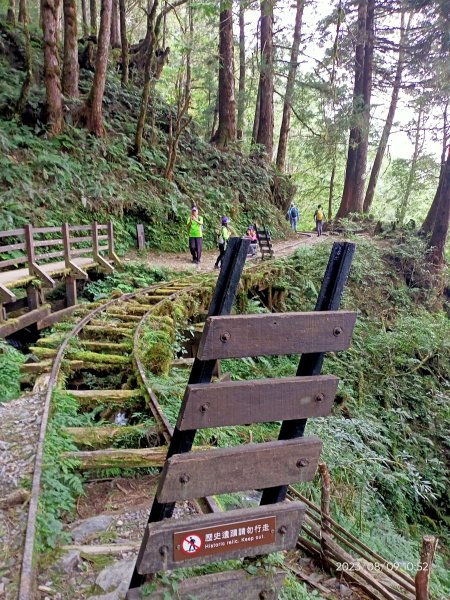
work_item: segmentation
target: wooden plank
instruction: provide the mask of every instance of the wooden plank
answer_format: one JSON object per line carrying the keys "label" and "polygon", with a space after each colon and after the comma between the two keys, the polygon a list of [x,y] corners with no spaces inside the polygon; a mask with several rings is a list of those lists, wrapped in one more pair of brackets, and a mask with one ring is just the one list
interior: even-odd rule
{"label": "wooden plank", "polygon": [[25,363],[21,365],[20,370],[23,373],[30,373],[38,375],[50,371],[52,366],[53,362],[52,360],[46,360],[34,363]]}
{"label": "wooden plank", "polygon": [[[86,242],[92,243],[92,237],[90,236],[79,236],[77,237],[70,237],[70,243],[73,244],[77,243]],[[108,237],[106,236],[99,236],[99,239],[105,239]]]}
{"label": "wooden plank", "polygon": [[[226,600],[232,600],[238,598],[242,600],[276,600],[286,576],[286,572],[280,569],[273,572],[262,572],[252,576],[247,571],[240,569],[189,578],[178,583],[176,594],[178,600]],[[172,597],[173,589],[166,586],[164,586],[149,594],[141,594],[141,588],[130,589],[126,597],[127,600],[165,600],[169,597]]]}
{"label": "wooden plank", "polygon": [[38,261],[50,259],[55,258],[62,257],[64,256],[64,252],[61,248],[61,250],[43,254],[39,254],[35,256],[35,260]]}
{"label": "wooden plank", "polygon": [[7,320],[0,325],[0,337],[6,337],[30,325],[35,323],[50,313],[50,305],[45,305],[37,309],[30,311],[16,318]]}
{"label": "wooden plank", "polygon": [[12,292],[6,287],[0,284],[0,303],[2,302],[7,303],[16,302],[17,299],[15,294]]}
{"label": "wooden plank", "polygon": [[90,451],[68,452],[62,453],[63,457],[75,460],[79,462],[78,467],[81,470],[117,468],[136,468],[161,467],[164,463],[167,452],[167,447],[162,446],[157,448],[131,449],[117,449]]}
{"label": "wooden plank", "polygon": [[40,330],[51,326],[67,317],[71,316],[75,309],[78,308],[76,305],[65,308],[59,311],[54,312],[46,316],[45,318],[41,319],[37,322],[37,326],[38,330]]}
{"label": "wooden plank", "polygon": [[100,230],[107,230],[108,228],[108,224],[97,224],[97,229]]}
{"label": "wooden plank", "polygon": [[69,230],[72,231],[91,231],[92,229],[92,225],[71,225],[73,226],[69,226]]}
{"label": "wooden plank", "polygon": [[25,231],[24,227],[23,229],[6,230],[0,231],[0,238],[11,237],[15,237],[24,235]]}
{"label": "wooden plank", "polygon": [[209,384],[188,385],[180,411],[177,428],[181,430],[197,429],[235,425],[325,416],[330,412],[338,384],[338,378],[331,376],[317,376],[313,377],[294,377],[279,379],[266,379],[247,381],[233,381]]}
{"label": "wooden plank", "polygon": [[93,250],[92,247],[88,247],[90,248],[83,248],[75,249],[71,249],[71,256],[79,256],[87,254],[93,254]]}
{"label": "wooden plank", "polygon": [[136,224],[138,250],[144,250],[146,242],[145,241],[145,236],[144,225],[142,224]]}
{"label": "wooden plank", "polygon": [[209,495],[270,487],[287,484],[292,482],[309,481],[314,477],[322,445],[320,438],[313,436],[292,440],[271,442],[197,452],[190,452],[173,456],[167,460],[162,473],[157,493],[157,498],[160,503],[196,498]]}
{"label": "wooden plank", "polygon": [[24,255],[25,256],[22,256],[11,259],[0,261],[0,269],[2,269],[19,264],[23,264],[27,262],[28,258]]}
{"label": "wooden plank", "polygon": [[249,315],[237,315],[221,317],[210,317],[206,320],[204,333],[199,346],[197,357],[202,360],[268,355],[281,355],[345,350],[349,347],[356,318],[356,312],[339,311],[316,312],[300,313],[280,313]]}
{"label": "wooden plank", "polygon": [[63,427],[62,431],[72,438],[72,439],[77,446],[82,446],[96,449],[107,448],[112,445],[114,441],[125,436],[144,437],[157,439],[159,432],[158,427],[150,427],[142,425],[120,426],[109,425],[109,426],[70,427]]}
{"label": "wooden plank", "polygon": [[67,307],[71,307],[77,305],[77,279],[74,277],[69,275],[65,279],[66,297],[66,301]]}
{"label": "wooden plank", "polygon": [[54,226],[52,227],[33,227],[33,232],[36,234],[44,234],[57,232],[60,233],[61,229],[60,227]]}
{"label": "wooden plank", "polygon": [[58,245],[63,245],[63,239],[52,239],[50,240],[44,240],[34,241],[34,246],[37,247],[48,247]]}
{"label": "wooden plank", "polygon": [[11,244],[4,246],[0,246],[0,253],[4,253],[9,252],[15,250],[24,250],[25,248],[25,243],[23,242],[21,243],[17,243]]}
{"label": "wooden plank", "polygon": [[[135,568],[139,574],[155,573],[161,570],[170,570],[176,567],[193,566],[217,561],[247,557],[295,548],[305,510],[304,503],[292,502],[247,509],[241,509],[173,520],[169,519],[148,524]],[[184,538],[188,540],[194,535],[197,540],[197,550],[189,552],[183,542]]]}

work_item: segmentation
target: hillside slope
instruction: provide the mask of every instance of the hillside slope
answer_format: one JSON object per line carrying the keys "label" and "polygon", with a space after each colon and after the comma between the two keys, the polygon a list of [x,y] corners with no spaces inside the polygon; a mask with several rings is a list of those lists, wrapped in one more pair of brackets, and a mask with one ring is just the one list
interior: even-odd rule
{"label": "hillside slope", "polygon": [[[145,146],[140,162],[129,156],[136,125],[141,90],[139,80],[127,90],[121,89],[118,74],[111,68],[105,92],[104,109],[106,136],[103,140],[91,136],[74,122],[67,125],[64,132],[51,140],[46,138],[44,123],[44,90],[42,82],[42,64],[35,64],[34,73],[35,79],[26,109],[20,119],[12,113],[24,78],[23,37],[20,30],[11,30],[0,23],[0,179],[0,192],[3,210],[0,215],[0,230],[20,226],[26,223],[57,225],[66,220],[73,222],[113,219],[122,245],[129,245],[135,237],[135,222],[146,223],[149,246],[164,250],[178,250],[186,247],[185,224],[192,204],[198,205],[205,218],[205,242],[208,247],[215,244],[214,229],[222,215],[229,215],[236,231],[244,233],[248,224],[255,221],[267,223],[277,235],[283,237],[288,230],[281,211],[275,207],[287,205],[293,190],[288,178],[281,177],[258,156],[251,158],[244,156],[238,146],[223,153],[199,137],[195,123],[191,123],[181,137],[173,181],[164,180],[171,107],[156,98],[154,103],[155,115],[153,130],[147,123]],[[80,88],[83,94],[88,94],[93,74],[89,71],[81,70]],[[67,114],[76,114],[81,100],[66,102]],[[42,53],[35,51],[37,61]]]}

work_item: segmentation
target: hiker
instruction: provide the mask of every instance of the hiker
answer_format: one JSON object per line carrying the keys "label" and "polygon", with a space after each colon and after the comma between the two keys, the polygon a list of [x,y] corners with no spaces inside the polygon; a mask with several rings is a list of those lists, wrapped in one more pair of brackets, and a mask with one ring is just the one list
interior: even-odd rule
{"label": "hiker", "polygon": [[297,206],[292,202],[291,203],[288,213],[291,229],[295,232],[297,232],[297,225],[299,217],[299,211]]}
{"label": "hiker", "polygon": [[203,217],[199,216],[197,207],[193,206],[191,210],[191,215],[187,221],[187,229],[189,237],[189,249],[192,256],[192,262],[197,265],[201,260],[202,249],[203,221]]}
{"label": "hiker", "polygon": [[250,244],[248,253],[251,257],[255,257],[257,253],[257,236],[256,232],[253,227],[254,226],[248,226],[246,233],[246,237],[250,238]]}
{"label": "hiker", "polygon": [[314,214],[314,218],[316,225],[317,236],[321,236],[322,235],[323,225],[324,219],[325,219],[323,210],[322,205],[319,204],[317,209]]}
{"label": "hiker", "polygon": [[230,236],[230,232],[228,228],[228,224],[230,220],[228,217],[222,217],[221,221],[221,225],[220,229],[216,232],[219,251],[219,255],[216,260],[214,267],[216,269],[220,268],[226,249],[228,240]]}

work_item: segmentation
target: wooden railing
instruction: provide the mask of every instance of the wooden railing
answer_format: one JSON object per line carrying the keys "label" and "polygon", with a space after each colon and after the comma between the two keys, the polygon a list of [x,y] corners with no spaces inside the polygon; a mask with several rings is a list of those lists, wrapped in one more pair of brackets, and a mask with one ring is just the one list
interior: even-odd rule
{"label": "wooden railing", "polygon": [[[31,223],[20,229],[0,231],[0,257],[7,253],[20,252],[19,256],[0,260],[0,272],[12,271],[21,266],[28,268],[28,274],[23,277],[37,277],[46,284],[54,288],[55,282],[43,266],[54,263],[55,259],[61,259],[64,263],[63,269],[69,269],[72,277],[81,278],[87,278],[85,271],[73,261],[76,257],[92,256],[93,260],[110,273],[114,267],[99,253],[106,252],[109,259],[118,262],[114,247],[113,223],[99,224],[95,222],[90,225],[70,225],[65,223],[60,227],[34,227]],[[14,295],[4,286],[0,286],[0,301],[13,301]],[[5,240],[12,242],[4,244]]]}

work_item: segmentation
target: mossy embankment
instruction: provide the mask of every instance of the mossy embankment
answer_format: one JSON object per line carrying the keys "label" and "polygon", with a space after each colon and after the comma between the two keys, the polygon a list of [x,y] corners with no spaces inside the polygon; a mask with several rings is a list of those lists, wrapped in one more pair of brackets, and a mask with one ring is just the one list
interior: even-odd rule
{"label": "mossy embankment", "polygon": [[228,215],[237,233],[244,233],[248,223],[266,222],[277,235],[284,236],[288,231],[282,213],[275,205],[288,201],[293,190],[289,180],[276,173],[273,167],[257,156],[252,158],[243,154],[238,145],[223,153],[200,137],[200,131],[193,120],[181,136],[173,181],[167,181],[163,176],[166,161],[169,125],[173,109],[154,93],[154,127],[146,126],[144,148],[139,161],[129,155],[135,131],[142,88],[138,79],[126,91],[120,87],[120,80],[112,65],[108,77],[103,104],[106,135],[103,139],[95,138],[79,127],[73,117],[89,92],[93,74],[82,69],[80,75],[80,99],[66,101],[67,122],[64,133],[48,140],[43,122],[45,94],[42,77],[41,51],[38,38],[34,39],[34,81],[25,112],[20,119],[12,115],[11,110],[17,100],[25,73],[23,54],[23,35],[20,29],[12,31],[0,22],[0,79],[2,83],[0,94],[0,193],[3,202],[0,218],[0,229],[15,228],[29,222],[39,225],[59,225],[65,220],[73,223],[114,220],[120,250],[134,243],[136,222],[145,223],[148,246],[165,250],[186,249],[187,237],[185,224],[193,204],[198,205],[205,220],[204,235],[206,246],[215,246],[215,230],[222,215]]}

